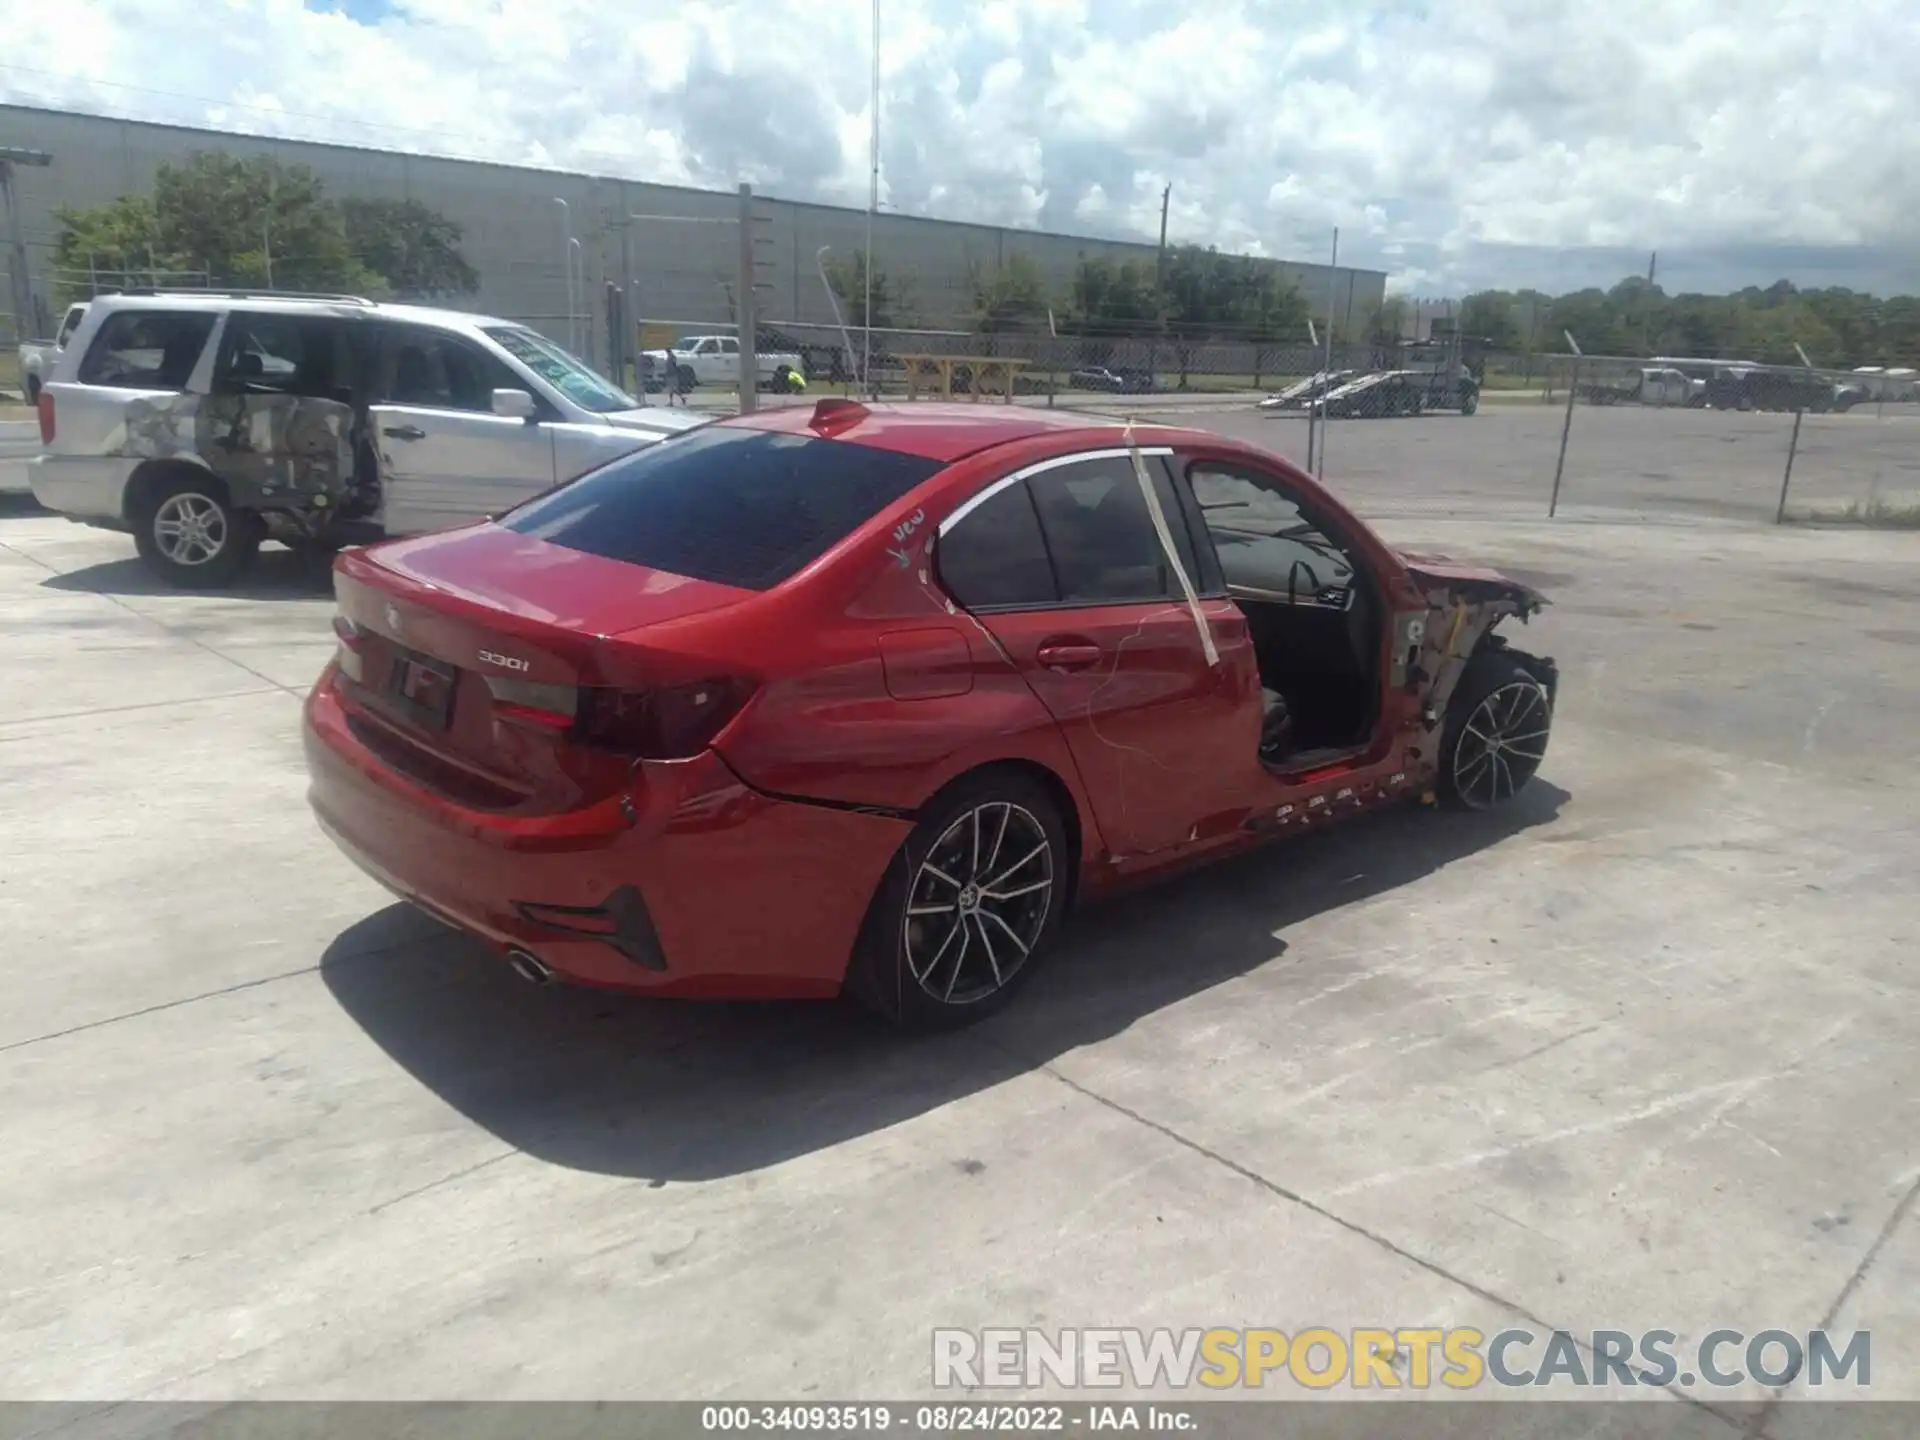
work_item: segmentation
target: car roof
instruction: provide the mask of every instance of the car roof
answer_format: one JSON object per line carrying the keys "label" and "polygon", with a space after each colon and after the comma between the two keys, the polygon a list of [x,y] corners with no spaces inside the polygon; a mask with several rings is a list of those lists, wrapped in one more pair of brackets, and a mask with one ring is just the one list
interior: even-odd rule
{"label": "car roof", "polygon": [[[829,434],[834,440],[896,451],[948,463],[993,447],[1043,436],[1083,436],[1112,443],[1129,424],[1126,418],[1071,410],[988,403],[920,402],[889,404],[827,399],[811,405],[781,406],[721,421],[724,425],[798,435]],[[1153,425],[1155,443],[1163,443],[1167,430]]]}
{"label": "car roof", "polygon": [[344,296],[337,297],[215,291],[205,293],[173,291],[135,294],[113,293],[96,296],[91,304],[106,312],[123,310],[196,311],[227,311],[237,309],[257,312],[375,318],[426,324],[467,332],[488,326],[517,326],[517,322],[450,309],[393,302],[375,302]]}

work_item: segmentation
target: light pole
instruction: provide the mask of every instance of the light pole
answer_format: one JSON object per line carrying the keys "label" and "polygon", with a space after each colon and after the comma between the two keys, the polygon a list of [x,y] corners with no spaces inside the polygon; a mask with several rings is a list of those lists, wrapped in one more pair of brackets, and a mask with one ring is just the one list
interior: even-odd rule
{"label": "light pole", "polygon": [[576,333],[576,298],[574,292],[574,278],[573,255],[575,244],[571,223],[571,211],[569,202],[564,198],[555,196],[554,203],[560,207],[563,217],[563,251],[564,281],[567,309],[567,341],[569,350],[577,350]]}
{"label": "light pole", "polygon": [[879,203],[880,165],[880,89],[881,80],[880,37],[881,14],[880,0],[872,0],[872,49],[870,161],[870,198],[866,221],[865,252],[863,259],[863,377],[870,395],[877,400],[878,392],[872,381],[872,292],[874,260],[873,247],[875,217]]}

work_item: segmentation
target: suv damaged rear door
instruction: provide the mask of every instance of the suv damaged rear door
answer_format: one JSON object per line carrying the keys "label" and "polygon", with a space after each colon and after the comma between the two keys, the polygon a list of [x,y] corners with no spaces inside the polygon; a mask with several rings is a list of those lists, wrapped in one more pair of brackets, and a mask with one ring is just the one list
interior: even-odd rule
{"label": "suv damaged rear door", "polygon": [[345,320],[337,316],[235,311],[229,316],[220,341],[210,392],[197,409],[195,451],[224,480],[235,508],[262,513],[288,512],[321,518],[345,509],[355,487],[355,366]]}

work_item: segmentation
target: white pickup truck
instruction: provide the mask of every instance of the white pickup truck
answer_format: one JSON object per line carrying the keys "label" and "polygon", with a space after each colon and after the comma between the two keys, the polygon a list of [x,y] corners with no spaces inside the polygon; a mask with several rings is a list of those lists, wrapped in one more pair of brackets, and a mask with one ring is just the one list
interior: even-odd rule
{"label": "white pickup truck", "polygon": [[[733,335],[697,335],[684,337],[668,349],[644,350],[640,357],[641,373],[648,388],[656,390],[670,384],[684,392],[700,386],[731,386],[737,384],[739,372],[739,342]],[[801,355],[788,352],[769,352],[756,355],[760,387],[783,393],[798,390],[804,384],[805,372]]]}
{"label": "white pickup truck", "polygon": [[57,359],[88,309],[85,301],[68,306],[54,339],[22,342],[18,348],[19,369],[24,397],[29,404],[36,404],[41,386],[53,372]]}
{"label": "white pickup truck", "polygon": [[1671,367],[1644,366],[1623,375],[1582,383],[1580,387],[1581,397],[1594,404],[1636,403],[1645,406],[1699,408],[1706,404],[1706,381]]}

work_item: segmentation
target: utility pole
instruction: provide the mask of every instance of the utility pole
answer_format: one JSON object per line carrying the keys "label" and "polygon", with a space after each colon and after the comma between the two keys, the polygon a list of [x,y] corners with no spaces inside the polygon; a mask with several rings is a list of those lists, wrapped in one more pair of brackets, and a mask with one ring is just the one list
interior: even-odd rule
{"label": "utility pole", "polygon": [[1650,318],[1654,300],[1653,289],[1657,264],[1657,251],[1652,251],[1650,255],[1649,269],[1647,275],[1647,288],[1643,298],[1642,335],[1642,356],[1650,356]]}
{"label": "utility pole", "polygon": [[872,376],[872,297],[874,258],[873,247],[875,220],[880,200],[880,95],[881,75],[880,42],[881,13],[880,0],[873,0],[872,17],[870,116],[870,195],[866,223],[865,250],[862,260],[863,290],[863,356],[862,363],[864,386],[871,398],[878,399],[878,388]]}
{"label": "utility pole", "polygon": [[17,338],[21,340],[31,339],[36,320],[18,199],[13,186],[13,171],[16,166],[43,168],[52,164],[52,155],[46,152],[0,146],[0,198],[4,198],[9,226],[11,301]]}

